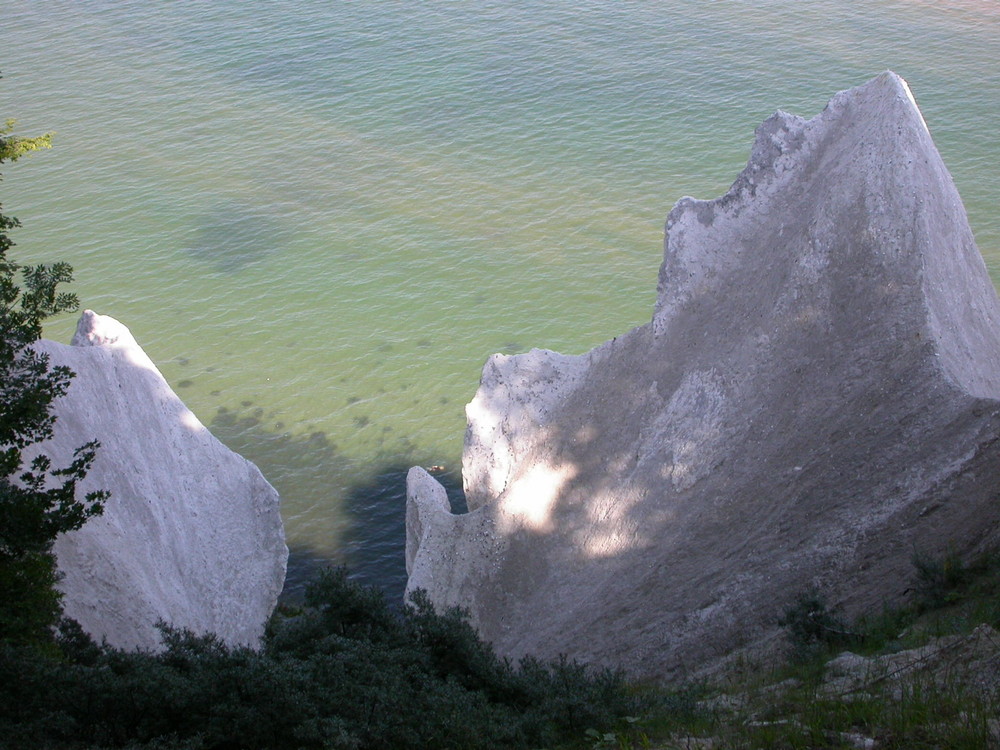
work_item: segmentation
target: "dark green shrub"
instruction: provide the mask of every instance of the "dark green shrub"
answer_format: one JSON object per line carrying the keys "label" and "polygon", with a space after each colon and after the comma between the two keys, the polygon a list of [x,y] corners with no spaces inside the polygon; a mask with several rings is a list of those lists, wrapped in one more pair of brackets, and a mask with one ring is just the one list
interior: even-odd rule
{"label": "dark green shrub", "polygon": [[[65,394],[73,374],[67,367],[50,366],[48,356],[32,346],[41,337],[43,321],[52,315],[77,308],[76,296],[59,290],[59,286],[73,279],[69,264],[22,266],[7,256],[14,244],[7,233],[21,224],[13,217],[5,216],[0,205],[0,642],[51,648],[51,633],[60,615],[60,595],[55,587],[57,572],[52,546],[58,535],[78,528],[90,517],[100,513],[107,493],[93,492],[77,499],[76,483],[84,478],[95,457],[96,441],[81,446],[68,466],[56,468],[46,456],[38,456],[25,466],[23,451],[52,437],[55,418],[51,411],[54,400]],[[13,120],[0,125],[0,163],[15,161],[26,153],[50,146],[50,136],[27,138],[12,135]]]}
{"label": "dark green shrub", "polygon": [[814,588],[799,595],[777,623],[787,629],[788,638],[793,647],[793,658],[804,661],[839,648],[861,644],[862,636],[849,628],[845,622],[830,611],[823,595]]}
{"label": "dark green shrub", "polygon": [[377,591],[351,582],[341,570],[324,573],[309,590],[305,608],[273,619],[263,649],[232,648],[215,638],[162,627],[164,649],[161,653],[127,652],[95,644],[72,622],[65,623],[59,636],[60,659],[47,658],[31,650],[8,647],[0,653],[0,735],[11,748],[202,748],[206,750],[308,748],[513,748],[546,746],[578,740],[588,728],[612,728],[642,708],[619,673],[592,670],[565,659],[550,664],[527,658],[515,668],[481,640],[458,609],[439,615],[422,594],[402,610],[391,609]]}
{"label": "dark green shrub", "polygon": [[409,640],[418,645],[428,660],[427,665],[438,679],[452,680],[467,690],[482,692],[492,701],[520,706],[527,700],[522,686],[510,661],[498,658],[492,648],[487,646],[468,622],[466,613],[457,607],[438,614],[423,591],[417,590],[404,610],[402,620]]}
{"label": "dark green shrub", "polygon": [[965,586],[971,578],[971,571],[956,553],[950,551],[942,556],[934,556],[918,552],[913,554],[912,561],[916,574],[915,589],[917,608],[922,611],[938,609],[958,601]]}

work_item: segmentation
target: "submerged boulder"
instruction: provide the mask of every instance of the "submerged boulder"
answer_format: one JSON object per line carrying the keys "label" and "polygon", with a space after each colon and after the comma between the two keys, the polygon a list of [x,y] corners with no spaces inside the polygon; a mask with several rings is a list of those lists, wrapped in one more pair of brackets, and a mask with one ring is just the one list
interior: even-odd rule
{"label": "submerged boulder", "polygon": [[178,398],[123,324],[109,317],[85,311],[70,347],[43,339],[35,346],[49,355],[51,366],[66,365],[76,373],[66,395],[54,401],[55,435],[39,447],[58,466],[69,464],[74,449],[93,438],[101,442],[96,461],[78,492],[105,489],[112,493],[102,516],[90,519],[82,528],[59,537],[55,545],[65,614],[78,620],[88,633],[117,647],[155,649],[160,645],[159,622],[200,633],[214,632],[230,644],[258,644],[283,585],[287,555],[277,493],[254,465],[219,443]]}
{"label": "submerged boulder", "polygon": [[452,516],[438,483],[417,467],[408,478],[408,591],[423,587],[437,605],[466,607],[480,632],[505,655],[570,656],[660,678],[706,668],[741,647],[762,644],[775,634],[777,619],[797,594],[816,586],[850,615],[905,595],[913,551],[973,553],[1000,539],[1000,304],[973,239],[960,198],[904,80],[888,72],[857,88],[839,93],[809,121],[780,111],[759,126],[748,164],[724,197],[708,201],[682,198],[669,214],[653,321],[578,357],[537,350],[518,356],[494,355],[487,363],[468,416],[463,468],[469,514]]}

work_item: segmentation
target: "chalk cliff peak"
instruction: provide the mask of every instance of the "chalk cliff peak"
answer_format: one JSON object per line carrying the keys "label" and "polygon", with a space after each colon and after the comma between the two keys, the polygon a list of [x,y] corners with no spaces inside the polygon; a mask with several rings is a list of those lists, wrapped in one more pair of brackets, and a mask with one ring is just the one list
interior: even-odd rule
{"label": "chalk cliff peak", "polygon": [[50,356],[51,365],[66,365],[76,373],[67,394],[54,402],[55,435],[39,447],[57,466],[68,464],[74,448],[94,438],[102,443],[96,461],[78,491],[111,490],[103,515],[89,520],[81,529],[61,536],[55,543],[66,614],[78,620],[87,632],[120,648],[157,648],[160,644],[158,621],[200,633],[214,632],[231,644],[257,644],[283,585],[287,554],[277,494],[255,466],[222,445],[181,402],[125,326],[113,318],[84,311],[71,347],[43,339],[35,345]]}
{"label": "chalk cliff peak", "polygon": [[425,587],[437,604],[468,607],[477,626],[504,654],[570,655],[656,677],[706,666],[741,646],[768,640],[783,609],[797,593],[818,585],[852,612],[900,597],[909,584],[909,560],[915,548],[932,553],[950,545],[966,553],[1000,541],[1000,460],[1000,305],[972,236],[960,198],[905,82],[890,71],[859,87],[835,95],[821,113],[808,120],[778,111],[758,128],[747,166],[724,196],[707,202],[683,197],[669,214],[652,322],[576,358],[539,350],[512,357],[492,356],[470,406],[463,469],[470,514],[453,517],[440,502],[432,479],[415,468],[409,478],[407,563],[410,589]]}

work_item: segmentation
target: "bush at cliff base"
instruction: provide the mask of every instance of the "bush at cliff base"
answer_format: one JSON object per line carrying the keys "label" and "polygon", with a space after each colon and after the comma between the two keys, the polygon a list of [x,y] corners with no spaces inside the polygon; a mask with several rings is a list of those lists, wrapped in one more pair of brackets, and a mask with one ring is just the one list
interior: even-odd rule
{"label": "bush at cliff base", "polygon": [[411,604],[397,611],[390,608],[378,590],[357,585],[340,570],[324,572],[309,588],[304,608],[274,616],[262,649],[229,648],[216,638],[163,628],[165,650],[159,653],[127,652],[97,645],[70,621],[61,626],[58,660],[7,646],[0,655],[0,734],[10,747],[341,748],[416,748],[539,747],[581,738],[589,728],[610,728],[641,709],[620,673],[591,670],[564,659],[548,664],[527,658],[516,665],[499,657],[480,639],[458,609],[438,614],[419,592]]}

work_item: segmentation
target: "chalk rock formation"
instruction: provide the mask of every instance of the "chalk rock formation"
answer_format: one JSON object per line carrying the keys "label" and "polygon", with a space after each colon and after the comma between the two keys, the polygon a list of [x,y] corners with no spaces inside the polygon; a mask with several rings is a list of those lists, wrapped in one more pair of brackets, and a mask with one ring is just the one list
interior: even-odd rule
{"label": "chalk rock formation", "polygon": [[66,614],[78,620],[87,632],[118,647],[157,648],[160,644],[157,621],[203,633],[213,632],[232,644],[257,644],[283,585],[287,555],[277,493],[254,465],[223,446],[180,401],[123,324],[109,317],[85,311],[70,347],[43,339],[36,346],[49,355],[51,365],[66,365],[76,373],[67,394],[54,402],[55,436],[41,447],[57,466],[68,465],[74,449],[95,437],[102,445],[81,490],[107,489],[112,493],[102,516],[89,520],[80,530],[61,536],[55,544]]}
{"label": "chalk rock formation", "polygon": [[736,648],[767,642],[785,606],[802,590],[818,585],[850,614],[901,597],[910,583],[913,550],[971,552],[997,540],[1000,516],[1000,305],[970,231],[960,199],[904,80],[886,72],[863,86],[838,94],[810,121],[778,111],[758,128],[748,164],[726,195],[712,201],[682,198],[669,214],[653,321],[578,357],[537,350],[517,356],[494,355],[486,364],[478,393],[469,405],[463,470],[470,513],[451,516],[441,487],[419,468],[408,475],[408,589],[426,588],[436,604],[466,606],[479,630],[504,654],[569,655],[593,662],[622,665],[637,675],[664,677],[710,665]]}

